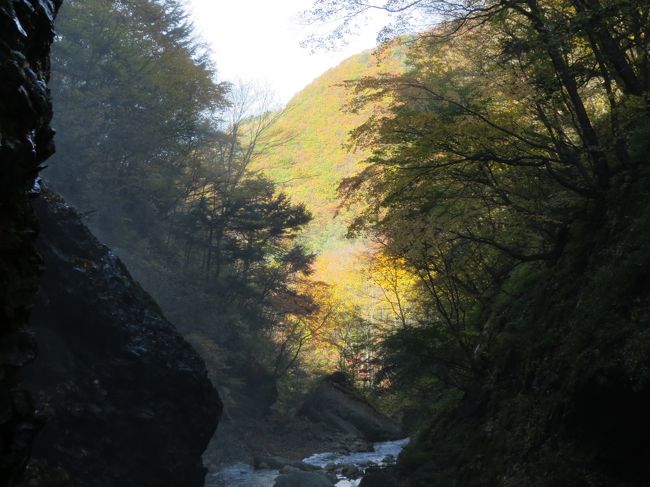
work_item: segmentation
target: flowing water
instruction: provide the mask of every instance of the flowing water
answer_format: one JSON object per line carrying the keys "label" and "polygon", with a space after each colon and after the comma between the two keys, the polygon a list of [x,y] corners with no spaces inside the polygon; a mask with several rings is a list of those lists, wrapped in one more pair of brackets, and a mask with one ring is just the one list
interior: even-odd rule
{"label": "flowing water", "polygon": [[[375,443],[371,452],[358,452],[347,454],[327,452],[315,454],[303,460],[304,462],[320,468],[333,469],[332,465],[353,465],[361,470],[374,466],[382,467],[392,464],[409,440],[409,438],[395,441]],[[280,473],[276,470],[255,470],[252,466],[242,463],[237,463],[225,467],[215,473],[208,474],[205,487],[272,487],[276,478]],[[359,485],[360,479],[349,479],[340,474],[336,487],[351,487]]]}

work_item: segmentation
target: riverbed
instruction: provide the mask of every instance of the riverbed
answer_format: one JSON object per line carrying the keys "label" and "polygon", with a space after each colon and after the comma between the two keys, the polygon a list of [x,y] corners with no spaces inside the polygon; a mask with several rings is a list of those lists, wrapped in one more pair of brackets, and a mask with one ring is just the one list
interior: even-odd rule
{"label": "riverbed", "polygon": [[[374,443],[372,451],[348,453],[323,452],[314,454],[304,459],[304,463],[331,471],[336,471],[335,466],[353,466],[363,471],[369,467],[382,467],[392,464],[410,439],[406,438],[401,440]],[[209,473],[206,479],[205,487],[273,487],[274,482],[279,474],[279,470],[262,469],[257,471],[250,465],[243,463],[235,463],[224,467],[216,472]],[[347,478],[341,473],[337,473],[338,480],[337,487],[353,487],[359,485],[360,479]]]}

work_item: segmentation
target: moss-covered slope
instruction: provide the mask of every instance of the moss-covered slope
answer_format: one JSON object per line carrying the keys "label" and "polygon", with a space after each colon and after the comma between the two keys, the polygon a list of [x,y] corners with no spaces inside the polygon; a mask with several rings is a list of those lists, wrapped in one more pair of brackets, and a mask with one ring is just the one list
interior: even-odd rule
{"label": "moss-covered slope", "polygon": [[509,278],[505,291],[483,319],[488,320],[490,333],[485,338],[485,374],[457,404],[435,417],[401,458],[400,470],[413,485],[442,486],[641,486],[650,484],[650,414],[650,245],[650,198],[647,175],[642,172],[636,181],[618,181],[608,196],[608,209],[590,208],[572,227],[564,255],[552,266],[527,264],[516,269]]}

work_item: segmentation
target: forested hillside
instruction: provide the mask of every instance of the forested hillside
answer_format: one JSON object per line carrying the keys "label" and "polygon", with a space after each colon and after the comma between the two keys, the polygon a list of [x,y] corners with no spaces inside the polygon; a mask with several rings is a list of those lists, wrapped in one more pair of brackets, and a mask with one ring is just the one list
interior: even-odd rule
{"label": "forested hillside", "polygon": [[[415,485],[645,485],[650,479],[644,456],[649,451],[647,409],[650,405],[648,327],[648,155],[650,70],[648,36],[650,10],[646,2],[610,1],[526,1],[514,2],[378,2],[379,8],[411,15],[401,19],[445,19],[411,43],[405,74],[372,76],[350,85],[362,106],[386,102],[390,108],[355,129],[352,139],[372,153],[362,171],[346,179],[340,189],[349,199],[366,205],[351,228],[383,241],[383,251],[415,279],[411,320],[383,337],[380,374],[412,405],[419,434],[400,462],[402,475]],[[355,1],[319,2],[313,14],[321,20],[343,21],[339,34],[365,9]]]}
{"label": "forested hillside", "polygon": [[254,167],[260,169],[297,200],[305,204],[314,215],[314,221],[308,226],[305,237],[309,246],[320,254],[347,245],[345,235],[349,214],[339,215],[341,200],[337,190],[342,179],[356,173],[364,156],[364,152],[351,150],[348,146],[350,131],[366,121],[375,108],[356,111],[348,104],[351,100],[345,82],[382,73],[397,74],[403,70],[404,47],[396,43],[381,52],[368,51],[352,57],[324,73],[293,97],[279,116],[271,131],[275,135],[283,134],[286,141],[266,153],[255,162]]}
{"label": "forested hillside", "polygon": [[354,376],[363,376],[365,385],[371,387],[369,363],[374,357],[374,349],[382,328],[391,326],[401,318],[394,308],[396,304],[395,290],[409,288],[411,280],[382,255],[380,246],[370,238],[348,235],[348,228],[360,208],[347,208],[338,187],[344,179],[360,171],[364,160],[370,153],[367,149],[351,144],[350,132],[386,107],[386,102],[370,106],[355,106],[349,85],[351,81],[382,73],[395,75],[403,72],[407,46],[400,42],[394,42],[380,50],[363,52],[348,59],[324,73],[293,97],[285,108],[275,113],[277,120],[264,137],[283,143],[272,145],[254,161],[251,167],[269,177],[294,200],[303,204],[314,217],[299,237],[300,242],[314,254],[313,271],[307,292],[320,310],[309,325],[308,340],[303,350],[304,364],[318,370],[330,370],[334,367],[342,368]]}

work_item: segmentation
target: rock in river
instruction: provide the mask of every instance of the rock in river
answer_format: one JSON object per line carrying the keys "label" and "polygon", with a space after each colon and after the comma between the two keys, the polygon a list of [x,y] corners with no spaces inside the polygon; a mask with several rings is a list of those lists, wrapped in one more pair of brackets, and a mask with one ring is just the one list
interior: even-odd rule
{"label": "rock in river", "polygon": [[326,476],[320,473],[314,472],[309,472],[297,471],[281,475],[275,481],[274,487],[333,487],[334,483]]}
{"label": "rock in river", "polygon": [[395,422],[375,409],[355,390],[351,382],[344,374],[338,372],[324,378],[316,388],[308,395],[298,413],[335,431],[353,437],[359,437],[371,442],[376,442],[399,439],[402,435],[399,428]]}

